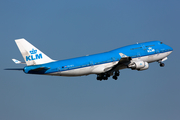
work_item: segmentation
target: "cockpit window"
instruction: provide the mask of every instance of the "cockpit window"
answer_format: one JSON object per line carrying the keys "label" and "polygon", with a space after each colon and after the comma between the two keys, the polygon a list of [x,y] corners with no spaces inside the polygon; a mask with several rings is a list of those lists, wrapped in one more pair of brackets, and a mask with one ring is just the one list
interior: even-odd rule
{"label": "cockpit window", "polygon": [[160,42],[160,44],[163,44],[163,42]]}

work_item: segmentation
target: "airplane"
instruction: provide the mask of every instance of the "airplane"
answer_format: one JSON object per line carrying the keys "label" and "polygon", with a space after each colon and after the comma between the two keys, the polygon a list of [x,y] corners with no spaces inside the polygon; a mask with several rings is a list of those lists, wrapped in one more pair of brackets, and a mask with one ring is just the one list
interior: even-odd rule
{"label": "airplane", "polygon": [[173,50],[174,49],[160,41],[152,41],[143,43],[139,43],[123,47],[107,52],[91,55],[63,60],[54,60],[49,57],[42,52],[26,40],[23,38],[19,39],[16,39],[15,41],[25,61],[26,62],[22,62],[16,59],[11,59],[17,64],[24,64],[28,65],[23,68],[13,69],[5,69],[8,70],[22,70],[25,72],[23,73],[32,74],[46,75],[59,76],[82,76],[86,75],[95,74],[97,75],[97,80],[108,80],[108,79],[111,75],[113,79],[117,80],[120,73],[119,71],[123,69],[129,68],[129,69],[141,71],[146,70],[149,68],[149,63],[155,62],[159,62],[160,67],[164,67],[165,66],[164,61],[167,60],[167,56],[169,56],[172,52]]}

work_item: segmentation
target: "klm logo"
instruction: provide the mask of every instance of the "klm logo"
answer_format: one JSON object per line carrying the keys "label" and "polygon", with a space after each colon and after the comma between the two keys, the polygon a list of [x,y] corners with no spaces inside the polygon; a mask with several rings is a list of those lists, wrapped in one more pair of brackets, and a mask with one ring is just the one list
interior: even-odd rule
{"label": "klm logo", "polygon": [[32,55],[26,56],[26,61],[29,61],[41,59],[43,58],[41,53],[39,54],[37,54],[37,50],[32,49],[32,50],[28,52]]}
{"label": "klm logo", "polygon": [[156,52],[154,51],[156,50],[151,47],[149,47],[147,51],[148,52]]}

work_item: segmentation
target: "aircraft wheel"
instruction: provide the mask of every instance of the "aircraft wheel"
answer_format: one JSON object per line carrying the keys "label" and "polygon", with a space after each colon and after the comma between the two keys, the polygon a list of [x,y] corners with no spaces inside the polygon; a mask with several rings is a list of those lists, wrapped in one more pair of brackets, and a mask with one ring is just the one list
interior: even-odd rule
{"label": "aircraft wheel", "polygon": [[166,65],[164,63],[160,63],[160,67],[164,67]]}
{"label": "aircraft wheel", "polygon": [[113,76],[113,79],[117,80],[117,76]]}
{"label": "aircraft wheel", "polygon": [[115,73],[115,76],[119,76],[120,74],[119,70],[118,72],[117,70]]}
{"label": "aircraft wheel", "polygon": [[110,74],[105,75],[108,77],[110,77]]}
{"label": "aircraft wheel", "polygon": [[98,80],[102,81],[102,78],[101,77],[97,77],[97,81]]}
{"label": "aircraft wheel", "polygon": [[108,80],[108,76],[105,75],[103,78],[104,80]]}

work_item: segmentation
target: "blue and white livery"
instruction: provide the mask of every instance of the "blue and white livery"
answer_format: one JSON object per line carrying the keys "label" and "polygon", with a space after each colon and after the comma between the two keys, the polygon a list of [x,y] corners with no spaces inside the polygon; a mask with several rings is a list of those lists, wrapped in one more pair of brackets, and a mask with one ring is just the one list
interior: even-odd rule
{"label": "blue and white livery", "polygon": [[[86,56],[74,58],[72,59],[62,60],[56,61],[58,60],[53,60],[46,55],[34,46],[24,39],[17,39],[15,41],[27,65],[22,69],[7,69],[10,70],[23,70],[25,73],[30,74],[52,75],[55,76],[80,76],[92,74],[96,74],[97,76],[97,80],[106,80],[111,76],[113,76],[113,79],[117,80],[117,78],[120,74],[119,70],[127,68],[140,71],[145,70],[149,68],[149,63],[155,62],[159,62],[160,66],[164,67],[165,64],[163,63],[172,52],[173,50],[172,48],[159,41],[156,41],[141,43],[136,44],[123,47],[107,52]],[[17,64],[23,64],[25,63],[15,59],[11,59]]]}

